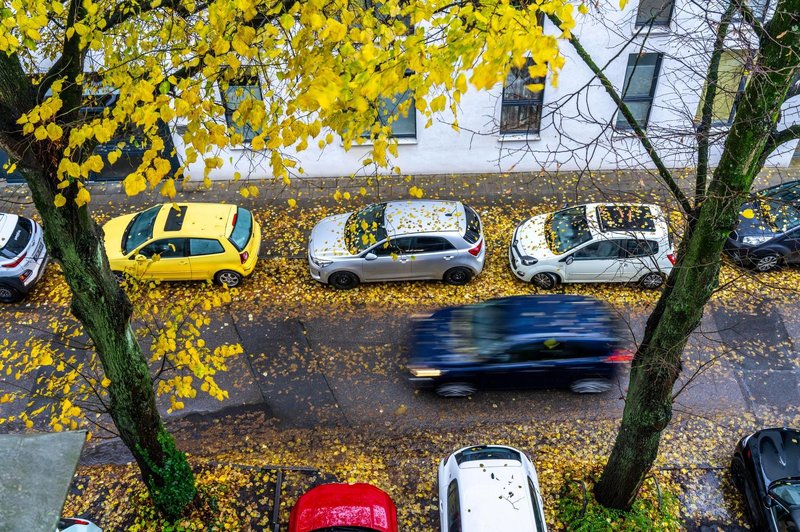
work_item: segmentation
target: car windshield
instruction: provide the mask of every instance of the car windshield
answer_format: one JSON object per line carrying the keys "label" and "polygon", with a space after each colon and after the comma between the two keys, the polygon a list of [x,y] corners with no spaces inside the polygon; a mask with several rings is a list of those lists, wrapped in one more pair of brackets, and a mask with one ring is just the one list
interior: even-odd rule
{"label": "car windshield", "polygon": [[123,238],[123,250],[125,254],[129,253],[151,238],[152,238],[154,223],[156,217],[160,211],[162,206],[158,205],[142,212],[135,216],[129,225]]}
{"label": "car windshield", "polygon": [[351,215],[348,219],[345,225],[345,243],[350,253],[356,255],[370,247],[385,239],[387,235],[385,225],[384,217],[386,205],[385,203],[369,205]]}
{"label": "car windshield", "polygon": [[465,462],[492,460],[511,460],[521,462],[520,454],[514,450],[502,447],[488,446],[478,446],[463,450],[455,455],[458,466]]}
{"label": "car windshield", "polygon": [[242,208],[238,208],[236,216],[234,220],[233,229],[229,239],[237,249],[238,251],[242,251],[250,240],[253,224],[252,215],[249,210]]}
{"label": "car windshield", "polygon": [[502,303],[495,301],[490,301],[484,303],[462,307],[455,310],[451,322],[451,335],[455,343],[454,347],[460,354],[473,355],[489,356],[495,353],[500,346],[505,332],[504,326],[506,318]]}
{"label": "car windshield", "polygon": [[761,207],[762,211],[772,227],[777,232],[785,232],[794,228],[800,225],[800,210],[788,203],[782,201],[772,200],[762,202]]}
{"label": "car windshield", "polygon": [[786,508],[800,505],[800,482],[796,481],[791,482],[779,481],[773,484],[773,486],[770,490],[770,494],[774,497]]}
{"label": "car windshield", "polygon": [[585,207],[581,206],[560,211],[553,214],[545,221],[545,236],[549,247],[552,252],[558,254],[562,254],[591,239],[591,235],[586,218]]}
{"label": "car windshield", "polygon": [[23,217],[19,217],[16,225],[7,241],[0,249],[0,257],[9,259],[14,258],[24,251],[30,239],[33,229],[31,221]]}

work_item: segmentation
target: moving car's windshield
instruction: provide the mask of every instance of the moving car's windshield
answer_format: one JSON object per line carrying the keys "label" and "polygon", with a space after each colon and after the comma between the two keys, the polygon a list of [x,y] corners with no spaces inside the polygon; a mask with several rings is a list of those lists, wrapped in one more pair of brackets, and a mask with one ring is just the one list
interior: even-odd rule
{"label": "moving car's windshield", "polygon": [[126,233],[123,237],[122,247],[125,254],[129,253],[151,238],[152,238],[154,221],[162,206],[158,205],[142,212],[135,216],[128,227]]}
{"label": "moving car's windshield", "polygon": [[454,311],[450,332],[455,343],[455,350],[463,354],[487,356],[492,355],[500,346],[504,334],[505,314],[501,304],[495,300],[483,303],[459,308]]}
{"label": "moving car's windshield", "polygon": [[583,243],[591,240],[591,235],[586,218],[585,207],[581,206],[560,211],[553,214],[545,221],[545,235],[548,246],[553,253],[560,254],[564,253]]}
{"label": "moving car's windshield", "polygon": [[365,250],[369,247],[385,239],[387,235],[385,226],[384,217],[386,205],[385,203],[369,205],[351,215],[348,219],[345,225],[345,243],[350,253],[354,255],[358,254]]}

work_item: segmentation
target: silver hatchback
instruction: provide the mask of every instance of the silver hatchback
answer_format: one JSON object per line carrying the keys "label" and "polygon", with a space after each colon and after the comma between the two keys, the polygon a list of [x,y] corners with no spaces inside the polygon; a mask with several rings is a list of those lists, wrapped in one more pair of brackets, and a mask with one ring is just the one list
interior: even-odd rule
{"label": "silver hatchback", "polygon": [[310,273],[314,279],[341,289],[350,289],[362,282],[428,279],[440,279],[449,284],[462,285],[481,272],[484,265],[486,250],[480,218],[474,210],[458,201],[418,200],[401,200],[369,205],[358,211],[324,218],[314,228],[309,239],[308,254]]}
{"label": "silver hatchback", "polygon": [[12,214],[0,213],[0,303],[12,303],[21,300],[32,288],[44,272],[48,259],[48,255],[44,242],[42,228],[35,221],[28,218]]}

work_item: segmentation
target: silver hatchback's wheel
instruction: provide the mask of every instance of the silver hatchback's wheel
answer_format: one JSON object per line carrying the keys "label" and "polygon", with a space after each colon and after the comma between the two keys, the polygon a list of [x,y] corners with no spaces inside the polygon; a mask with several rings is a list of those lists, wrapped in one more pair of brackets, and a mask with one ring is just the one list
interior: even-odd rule
{"label": "silver hatchback's wheel", "polygon": [[467,284],[473,276],[472,271],[465,267],[455,267],[446,271],[443,277],[444,282],[451,285],[461,286]]}
{"label": "silver hatchback's wheel", "polygon": [[243,276],[237,272],[229,270],[223,270],[215,274],[214,278],[217,283],[224,285],[230,288],[238,286],[243,280]]}
{"label": "silver hatchback's wheel", "polygon": [[549,290],[553,289],[557,286],[558,282],[557,278],[552,273],[546,273],[545,272],[534,274],[530,281],[537,287],[545,290]]}
{"label": "silver hatchback's wheel", "polygon": [[664,280],[662,275],[658,273],[652,272],[645,275],[645,276],[640,279],[640,283],[642,287],[649,289],[654,289],[658,288],[663,284]]}
{"label": "silver hatchback's wheel", "polygon": [[14,303],[19,301],[24,298],[24,294],[12,286],[0,284],[0,302],[5,303]]}
{"label": "silver hatchback's wheel", "polygon": [[454,382],[450,383],[446,383],[439,385],[436,389],[437,394],[443,397],[466,397],[472,395],[476,390],[474,386],[468,383],[462,382]]}
{"label": "silver hatchback's wheel", "polygon": [[359,279],[355,274],[345,271],[340,272],[335,272],[329,276],[328,283],[335,288],[341,290],[347,290],[352,289],[359,285]]}
{"label": "silver hatchback's wheel", "polygon": [[776,253],[770,253],[758,258],[755,263],[755,270],[762,272],[767,272],[776,269],[779,265],[780,259]]}
{"label": "silver hatchback's wheel", "polygon": [[570,385],[570,390],[575,393],[584,394],[590,394],[603,393],[608,391],[612,388],[612,384],[609,380],[601,378],[591,378],[587,379],[583,379],[575,381]]}

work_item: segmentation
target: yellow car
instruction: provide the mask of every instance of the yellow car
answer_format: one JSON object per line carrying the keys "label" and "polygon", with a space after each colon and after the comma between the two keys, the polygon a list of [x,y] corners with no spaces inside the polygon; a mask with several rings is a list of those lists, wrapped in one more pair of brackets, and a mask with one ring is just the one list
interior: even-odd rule
{"label": "yellow car", "polygon": [[105,248],[112,269],[119,277],[123,272],[138,278],[165,280],[210,280],[232,287],[238,286],[244,277],[250,275],[255,267],[261,242],[260,226],[249,210],[234,205],[202,203],[169,203],[155,206],[140,212],[111,219],[103,226]]}

